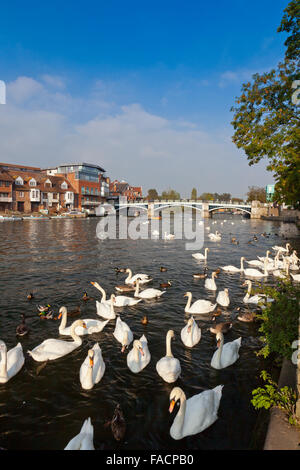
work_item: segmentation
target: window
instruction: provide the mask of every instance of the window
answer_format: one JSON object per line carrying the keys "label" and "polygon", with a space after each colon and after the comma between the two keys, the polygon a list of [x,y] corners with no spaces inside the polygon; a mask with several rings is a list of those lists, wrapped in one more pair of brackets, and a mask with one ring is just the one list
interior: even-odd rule
{"label": "window", "polygon": [[81,193],[84,194],[85,194],[85,188],[83,185],[81,188]]}
{"label": "window", "polygon": [[66,182],[65,181],[61,184],[61,188],[64,189],[68,189],[68,186]]}
{"label": "window", "polygon": [[19,177],[16,178],[15,183],[17,185],[23,185],[24,183],[23,179],[19,176]]}
{"label": "window", "polygon": [[24,192],[23,191],[19,191],[18,194],[18,195],[20,198],[24,198]]}
{"label": "window", "polygon": [[36,185],[36,181],[33,177],[29,182],[29,185],[35,187]]}
{"label": "window", "polygon": [[45,187],[52,187],[52,183],[48,178],[45,182]]}

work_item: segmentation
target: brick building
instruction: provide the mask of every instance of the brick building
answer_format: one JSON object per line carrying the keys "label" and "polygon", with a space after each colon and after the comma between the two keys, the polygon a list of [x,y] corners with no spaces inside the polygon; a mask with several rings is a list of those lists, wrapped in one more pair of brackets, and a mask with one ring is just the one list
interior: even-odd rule
{"label": "brick building", "polygon": [[68,179],[64,176],[49,176],[42,172],[40,168],[2,163],[0,163],[0,211],[10,210],[28,213],[33,212],[37,212],[43,209],[56,211],[72,209],[77,206],[77,196],[75,191]]}
{"label": "brick building", "polygon": [[79,210],[95,210],[98,205],[105,201],[109,195],[109,178],[104,175],[105,171],[103,168],[97,165],[85,163],[76,163],[74,164],[67,164],[56,167],[43,170],[45,172],[49,175],[56,175],[65,176],[72,185],[78,197],[78,202],[77,206]]}
{"label": "brick building", "polygon": [[109,187],[110,189],[110,197],[126,196],[129,202],[130,201],[137,201],[142,199],[142,187],[136,187],[130,186],[128,182],[123,181],[119,182],[118,180],[113,180],[115,181],[111,182]]}

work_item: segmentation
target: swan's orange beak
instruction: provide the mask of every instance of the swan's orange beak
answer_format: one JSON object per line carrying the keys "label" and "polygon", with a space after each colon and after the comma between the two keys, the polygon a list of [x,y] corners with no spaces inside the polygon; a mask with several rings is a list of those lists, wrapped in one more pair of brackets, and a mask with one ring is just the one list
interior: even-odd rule
{"label": "swan's orange beak", "polygon": [[83,326],[82,324],[83,328],[85,328],[86,330],[87,327],[85,322],[83,322]]}
{"label": "swan's orange beak", "polygon": [[94,285],[96,283],[92,281],[91,280],[91,284]]}
{"label": "swan's orange beak", "polygon": [[123,345],[121,351],[123,354],[126,348],[126,345]]}
{"label": "swan's orange beak", "polygon": [[144,352],[142,348],[140,346],[139,351],[140,351],[142,356],[144,356]]}
{"label": "swan's orange beak", "polygon": [[89,359],[89,365],[92,367],[94,364],[93,358],[91,356]]}
{"label": "swan's orange beak", "polygon": [[172,413],[173,410],[175,405],[175,400],[173,399],[170,403],[169,409],[169,413]]}
{"label": "swan's orange beak", "polygon": [[187,332],[190,333],[191,331],[191,325],[189,325],[187,329]]}
{"label": "swan's orange beak", "polygon": [[58,318],[59,320],[61,318],[62,314],[63,313],[59,313]]}
{"label": "swan's orange beak", "polygon": [[220,348],[221,341],[219,339],[217,342],[217,347]]}

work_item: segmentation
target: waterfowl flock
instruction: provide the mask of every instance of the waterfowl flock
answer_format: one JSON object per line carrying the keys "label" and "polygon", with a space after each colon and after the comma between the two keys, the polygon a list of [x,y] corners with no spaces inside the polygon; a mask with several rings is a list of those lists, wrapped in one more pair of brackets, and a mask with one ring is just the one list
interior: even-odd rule
{"label": "waterfowl flock", "polygon": [[[193,301],[192,291],[187,291],[184,295],[187,299],[185,307],[182,301],[182,312],[185,326],[181,326],[180,330],[170,329],[161,333],[165,336],[165,352],[155,364],[157,379],[173,385],[168,397],[170,403],[169,412],[173,414],[177,401],[179,405],[168,435],[177,440],[200,433],[212,425],[218,418],[218,411],[222,403],[223,383],[188,397],[183,389],[176,383],[180,378],[184,366],[172,350],[172,342],[176,337],[182,347],[188,350],[200,348],[203,335],[214,334],[215,350],[210,359],[210,368],[217,370],[231,368],[238,360],[244,344],[241,335],[231,341],[226,341],[226,335],[233,330],[234,322],[254,322],[257,314],[249,310],[244,313],[240,312],[235,318],[228,319],[228,308],[231,302],[231,297],[228,286],[219,291],[217,276],[221,275],[223,280],[231,274],[237,273],[245,278],[242,287],[247,289],[240,304],[253,304],[256,308],[273,300],[261,294],[252,295],[252,286],[256,279],[263,279],[281,273],[280,277],[300,281],[300,275],[289,272],[299,270],[299,259],[295,250],[291,251],[290,243],[283,247],[273,246],[274,258],[270,249],[265,255],[255,260],[247,260],[243,253],[240,257],[240,267],[230,265],[222,266],[208,274],[209,260],[213,258],[213,249],[205,248],[203,253],[193,253],[194,262],[204,263],[203,272],[193,274],[194,279],[203,279],[203,287],[209,291],[210,299],[197,298]],[[91,299],[85,290],[81,300],[95,300],[95,314],[102,319],[88,318],[80,318],[68,324],[69,309],[65,306],[60,306],[57,318],[60,322],[57,331],[57,337],[51,337],[39,343],[27,352],[27,359],[20,342],[8,352],[4,341],[0,340],[0,383],[5,384],[22,370],[26,359],[38,362],[53,361],[71,354],[82,346],[84,338],[94,333],[99,334],[99,340],[90,346],[84,359],[77,373],[82,389],[88,391],[97,388],[111,364],[109,357],[103,357],[101,346],[101,333],[112,321],[116,327],[112,333],[117,347],[124,356],[129,372],[139,377],[153,360],[152,351],[155,346],[147,338],[147,333],[151,328],[150,313],[141,317],[140,322],[144,327],[144,333],[137,338],[131,324],[122,318],[123,308],[135,307],[138,311],[140,302],[167,302],[167,292],[174,288],[172,280],[159,283],[160,289],[147,286],[151,281],[155,282],[154,276],[143,273],[133,274],[134,270],[130,268],[114,268],[117,274],[125,274],[124,284],[111,287],[126,295],[108,294],[98,282],[90,281],[92,286],[101,294],[101,299]],[[94,450],[94,427],[92,423],[93,417],[87,417],[83,422],[78,434],[70,439],[64,450]],[[113,436],[118,441],[123,440],[126,433],[126,409],[122,410],[118,403],[110,424]],[[38,305],[38,316],[50,319],[54,317],[54,309],[50,304]],[[29,329],[22,314],[22,322],[16,329],[16,335],[21,337],[29,333]],[[196,321],[203,316],[208,315],[211,325],[205,332]],[[212,242],[222,241],[222,234],[217,230],[213,237],[208,237]],[[225,311],[228,321],[217,321]],[[80,307],[73,311],[74,316],[81,315]],[[158,271],[166,273],[167,269],[161,266]],[[248,263],[251,268],[245,268],[244,262]]]}

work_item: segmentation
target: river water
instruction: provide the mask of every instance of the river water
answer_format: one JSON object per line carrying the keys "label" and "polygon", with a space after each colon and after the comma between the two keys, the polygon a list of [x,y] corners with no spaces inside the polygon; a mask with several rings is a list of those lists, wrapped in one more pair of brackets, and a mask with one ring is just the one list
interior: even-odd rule
{"label": "river water", "polygon": [[[9,349],[21,341],[25,356],[25,364],[19,373],[6,384],[0,384],[0,447],[12,450],[63,449],[79,431],[85,419],[90,416],[94,429],[94,444],[96,449],[140,450],[221,449],[244,449],[255,448],[257,414],[250,402],[252,389],[257,386],[260,371],[264,366],[263,360],[254,354],[260,347],[257,324],[234,321],[233,328],[225,337],[225,342],[242,337],[239,360],[227,369],[219,370],[212,369],[209,362],[216,348],[215,336],[208,330],[212,322],[211,315],[197,315],[196,320],[202,331],[201,341],[192,349],[186,348],[179,337],[188,317],[183,311],[187,300],[182,295],[187,291],[193,292],[193,300],[201,298],[214,300],[215,294],[205,289],[203,280],[194,280],[193,273],[201,271],[202,267],[185,248],[185,240],[97,240],[96,233],[97,218],[87,219],[1,222],[0,227],[0,257],[1,271],[0,296],[0,335]],[[59,321],[39,319],[36,305],[48,303],[52,305],[56,314],[63,304],[70,310],[81,305],[81,318],[99,318],[96,314],[95,298],[100,300],[101,294],[89,282],[96,281],[110,294],[115,291],[113,286],[124,283],[125,275],[115,273],[115,266],[130,267],[134,273],[143,272],[154,278],[150,287],[158,287],[161,282],[172,280],[172,285],[160,300],[140,302],[136,307],[126,307],[116,310],[132,329],[135,338],[146,335],[152,360],[142,372],[134,375],[127,367],[126,354],[122,354],[120,345],[113,336],[115,320],[111,320],[101,333],[83,336],[83,344],[71,354],[46,364],[44,369],[26,353],[47,338],[58,338]],[[290,241],[293,248],[300,250],[300,241],[293,231],[294,225],[244,219],[238,216],[218,216],[205,222],[205,226],[211,226],[211,231],[219,230],[222,234],[221,242],[210,242],[205,229],[205,245],[210,248],[207,264],[209,276],[217,267],[229,264],[239,266],[241,256],[251,259],[264,254],[269,247]],[[180,360],[182,372],[175,385],[180,386],[188,397],[224,383],[218,421],[202,433],[176,441],[170,437],[169,430],[176,412],[169,414],[169,395],[174,385],[165,382],[157,375],[155,364],[165,353],[165,335],[170,328],[176,332],[172,347],[173,355]],[[99,343],[107,369],[101,381],[90,391],[82,390],[79,378],[79,369],[89,350],[97,342]],[[238,307],[243,306],[243,275],[220,272],[217,282],[218,289],[228,288],[232,301],[220,319],[235,319]],[[107,422],[111,419],[117,402],[121,404],[128,425],[124,442],[116,443]],[[17,338],[15,332],[21,313],[25,314],[30,333],[22,338]],[[92,299],[85,303],[80,300],[85,290]],[[145,314],[150,322],[145,327],[140,321]],[[28,292],[34,292],[35,298],[29,302],[26,297]],[[263,283],[275,284],[274,277],[269,276]],[[238,238],[238,246],[231,243],[231,236]],[[255,234],[259,240],[247,243]],[[167,266],[167,272],[160,272],[160,266]],[[68,324],[75,320],[68,318]],[[269,236],[261,236],[265,231]]]}

